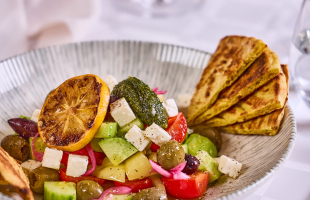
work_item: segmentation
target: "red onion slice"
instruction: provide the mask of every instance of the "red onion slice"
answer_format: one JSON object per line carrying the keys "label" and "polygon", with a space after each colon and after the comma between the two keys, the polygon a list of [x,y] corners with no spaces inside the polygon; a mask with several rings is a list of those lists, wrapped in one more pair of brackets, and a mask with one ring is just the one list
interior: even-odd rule
{"label": "red onion slice", "polygon": [[159,94],[164,94],[168,91],[166,90],[162,91],[158,91],[159,88],[157,87],[152,89],[155,93],[156,95]]}
{"label": "red onion slice", "polygon": [[184,173],[180,171],[176,171],[178,172],[172,172],[173,178],[173,179],[178,180],[180,180],[189,179],[190,177]]}
{"label": "red onion slice", "polygon": [[39,132],[38,134],[37,132],[33,139],[31,144],[32,148],[32,151],[34,156],[38,161],[42,161],[43,159],[43,157],[44,153],[42,152],[37,152],[35,146],[35,142],[38,136],[39,136]]}
{"label": "red onion slice", "polygon": [[86,176],[91,175],[94,171],[96,167],[96,159],[94,153],[94,152],[91,147],[90,144],[87,144],[86,147],[88,153],[92,164],[91,170],[90,168],[84,175],[81,176]]}
{"label": "red onion slice", "polygon": [[173,172],[181,172],[185,167],[187,163],[187,161],[183,161],[183,162],[170,170],[168,171],[172,173]]}
{"label": "red onion slice", "polygon": [[173,175],[169,172],[165,170],[159,165],[153,161],[151,160],[149,160],[152,167],[152,168],[160,174],[167,178],[171,178],[172,176]]}

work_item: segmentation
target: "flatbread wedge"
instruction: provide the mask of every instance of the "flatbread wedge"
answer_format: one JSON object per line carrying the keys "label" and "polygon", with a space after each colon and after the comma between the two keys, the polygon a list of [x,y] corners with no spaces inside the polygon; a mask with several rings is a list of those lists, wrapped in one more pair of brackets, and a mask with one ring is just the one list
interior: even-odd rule
{"label": "flatbread wedge", "polygon": [[270,113],[275,110],[281,109],[284,105],[288,94],[288,90],[289,86],[288,82],[289,78],[288,69],[287,65],[282,65],[281,67],[282,69],[280,74],[276,77],[247,97],[241,100],[235,105],[230,108],[207,121],[203,124],[213,127],[224,126],[236,123],[237,122],[241,122],[263,115]]}
{"label": "flatbread wedge", "polygon": [[273,112],[266,115],[260,116],[258,117],[245,122],[237,123],[228,126],[218,127],[217,128],[219,131],[224,132],[235,134],[245,134],[249,135],[253,134],[260,135],[275,135],[277,134],[281,124],[282,119],[283,119],[285,107],[281,108],[281,109],[273,111]]}
{"label": "flatbread wedge", "polygon": [[281,72],[281,67],[280,62],[278,56],[267,47],[260,56],[232,85],[224,89],[220,94],[218,98],[213,105],[209,108],[202,114],[194,120],[193,124],[199,124],[205,121],[222,112],[237,103],[241,99],[247,96],[266,83],[270,80],[277,76]]}
{"label": "flatbread wedge", "polygon": [[196,118],[198,116],[207,110],[217,98],[220,92],[225,88],[231,85],[261,54],[266,47],[266,44],[262,41],[252,37],[248,38],[243,36],[227,36],[221,40],[218,46],[216,52],[212,56],[208,64],[204,70],[198,83],[190,105],[188,111],[188,122],[190,126]]}
{"label": "flatbread wedge", "polygon": [[11,185],[16,188],[17,191],[21,196],[24,200],[34,200],[33,194],[29,186],[29,181],[25,174],[24,173],[20,165],[16,162],[14,158],[12,158],[1,146],[0,148],[0,174],[4,181],[8,182]]}

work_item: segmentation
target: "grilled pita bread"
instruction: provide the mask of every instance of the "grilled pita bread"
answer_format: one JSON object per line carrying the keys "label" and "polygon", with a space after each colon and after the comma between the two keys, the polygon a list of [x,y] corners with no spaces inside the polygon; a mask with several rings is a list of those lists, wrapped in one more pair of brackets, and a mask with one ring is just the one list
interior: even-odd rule
{"label": "grilled pita bread", "polygon": [[217,128],[219,131],[224,132],[236,134],[246,134],[251,135],[249,134],[268,135],[276,135],[278,132],[284,113],[285,108],[284,107],[280,109],[266,115],[260,116],[251,120],[239,123],[236,123],[232,125],[220,127]]}
{"label": "grilled pita bread", "polygon": [[212,56],[207,66],[204,70],[201,77],[199,82],[196,87],[196,91],[191,100],[191,104],[188,110],[188,119],[189,125],[193,124],[193,123],[197,116],[198,116],[207,110],[217,98],[220,92],[225,88],[229,86],[261,55],[263,51],[266,47],[266,44],[262,41],[252,37],[250,38],[242,36],[229,36],[222,39],[219,44],[216,51]]}
{"label": "grilled pita bread", "polygon": [[25,174],[24,173],[20,165],[16,162],[14,158],[12,158],[1,146],[0,149],[0,174],[4,181],[8,182],[11,185],[16,188],[17,192],[20,194],[23,199],[28,200],[34,200],[33,194],[29,186],[29,181]]}
{"label": "grilled pita bread", "polygon": [[288,69],[287,65],[282,65],[282,69],[280,74],[269,82],[247,97],[241,100],[235,105],[223,112],[212,118],[204,123],[205,124],[212,127],[224,126],[236,123],[237,122],[243,122],[250,119],[263,115],[270,113],[275,110],[281,109],[284,105],[288,95],[288,90],[289,86],[288,82],[289,78]]}
{"label": "grilled pita bread", "polygon": [[196,119],[194,120],[193,124],[199,124],[209,119],[225,110],[234,105],[241,99],[247,96],[266,83],[270,80],[277,76],[281,72],[281,67],[279,59],[277,55],[268,48],[266,48],[261,55],[242,75],[242,76],[229,87],[225,88],[220,94],[218,98],[214,104],[201,115]]}

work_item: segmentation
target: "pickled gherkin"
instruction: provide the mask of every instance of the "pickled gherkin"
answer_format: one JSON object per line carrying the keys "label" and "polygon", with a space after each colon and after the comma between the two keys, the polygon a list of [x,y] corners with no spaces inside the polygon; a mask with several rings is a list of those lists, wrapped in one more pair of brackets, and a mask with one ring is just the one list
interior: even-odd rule
{"label": "pickled gherkin", "polygon": [[125,80],[121,81],[118,85],[115,86],[112,92],[112,95],[115,95],[120,98],[124,97],[130,106],[137,117],[145,124],[149,126],[154,123],[165,129],[168,127],[168,117],[164,109],[162,104],[155,93],[151,89],[149,86],[140,80],[134,77],[130,77]]}

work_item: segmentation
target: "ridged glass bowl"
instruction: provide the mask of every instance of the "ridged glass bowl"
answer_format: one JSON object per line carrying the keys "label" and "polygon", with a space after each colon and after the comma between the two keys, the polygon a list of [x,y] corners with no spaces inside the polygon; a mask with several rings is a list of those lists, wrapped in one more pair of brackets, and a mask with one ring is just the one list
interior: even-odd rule
{"label": "ridged glass bowl", "polygon": [[[74,76],[91,73],[99,76],[103,79],[108,75],[112,75],[120,81],[126,78],[130,75],[141,79],[152,87],[158,87],[162,90],[168,90],[166,97],[176,99],[178,94],[193,93],[202,71],[210,57],[209,53],[174,45],[133,41],[97,41],[62,45],[49,47],[29,52],[0,62],[0,140],[7,135],[14,133],[7,123],[8,119],[17,117],[21,115],[30,116],[35,109],[42,107],[45,97],[49,92],[67,79]],[[296,135],[296,125],[294,116],[289,106],[286,106],[284,118],[279,132],[276,136],[236,135],[222,133],[223,145],[219,155],[223,154],[236,159],[243,164],[240,176],[235,180],[223,176],[217,184],[208,188],[206,196],[207,200],[220,199],[230,199],[255,187],[275,172],[286,159],[292,150]],[[0,193],[0,199],[5,198]]]}

